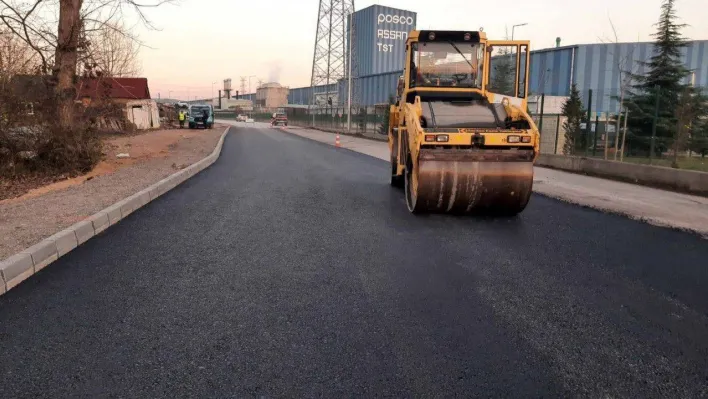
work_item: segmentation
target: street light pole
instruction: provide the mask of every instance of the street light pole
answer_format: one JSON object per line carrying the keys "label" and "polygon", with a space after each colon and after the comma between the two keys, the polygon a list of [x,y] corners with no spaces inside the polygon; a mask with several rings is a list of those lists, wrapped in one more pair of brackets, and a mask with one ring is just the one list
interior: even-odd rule
{"label": "street light pole", "polygon": [[517,24],[512,26],[512,33],[511,40],[514,40],[514,33],[515,27],[519,27],[528,25],[528,23],[520,23],[522,24]]}

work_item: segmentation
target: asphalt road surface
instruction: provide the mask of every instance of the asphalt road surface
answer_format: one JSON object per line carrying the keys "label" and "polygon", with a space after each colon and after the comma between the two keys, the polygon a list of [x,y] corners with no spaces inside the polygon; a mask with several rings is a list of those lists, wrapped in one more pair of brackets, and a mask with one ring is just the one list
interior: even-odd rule
{"label": "asphalt road surface", "polygon": [[515,218],[416,216],[407,213],[402,192],[388,186],[388,163],[270,129],[234,128],[227,138],[220,158],[214,165],[39,273],[0,299],[0,397],[331,397],[576,397],[698,397],[708,395],[708,244],[698,237],[625,219],[534,195],[526,212]]}

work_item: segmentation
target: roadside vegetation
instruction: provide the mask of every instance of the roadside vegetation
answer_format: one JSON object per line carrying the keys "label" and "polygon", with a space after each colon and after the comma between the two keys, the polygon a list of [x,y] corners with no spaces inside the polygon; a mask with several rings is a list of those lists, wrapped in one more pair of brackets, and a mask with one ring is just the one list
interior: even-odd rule
{"label": "roadside vegetation", "polygon": [[95,166],[102,156],[101,133],[127,129],[121,109],[107,101],[96,101],[89,104],[82,103],[76,88],[79,77],[101,80],[107,77],[134,76],[139,73],[138,58],[141,42],[123,23],[123,18],[129,14],[135,16],[147,26],[152,27],[142,10],[147,7],[154,7],[174,1],[160,0],[138,2],[131,0],[44,0],[22,1],[0,1],[0,103],[0,189],[7,195],[15,184],[34,181],[38,184],[85,173]]}
{"label": "roadside vegetation", "polygon": [[[708,153],[708,98],[701,88],[694,86],[695,71],[686,69],[680,55],[688,43],[681,32],[685,26],[677,21],[675,0],[664,0],[661,7],[661,14],[654,35],[654,51],[650,58],[635,65],[620,60],[621,79],[619,101],[621,118],[613,117],[619,132],[627,114],[626,137],[619,133],[617,141],[609,146],[614,148],[616,143],[626,162],[646,163],[706,171],[704,158]],[[577,93],[572,92],[563,109],[563,115],[570,120],[562,126],[566,141],[563,153],[584,155],[592,144],[577,120],[579,114],[584,125],[588,116],[583,116],[583,104]],[[635,73],[643,65],[644,74]]]}

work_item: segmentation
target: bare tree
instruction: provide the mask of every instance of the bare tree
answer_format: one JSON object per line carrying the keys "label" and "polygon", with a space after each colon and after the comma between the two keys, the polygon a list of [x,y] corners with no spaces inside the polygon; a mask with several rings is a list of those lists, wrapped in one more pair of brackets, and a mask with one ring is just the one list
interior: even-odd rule
{"label": "bare tree", "polygon": [[58,100],[58,122],[63,127],[70,127],[73,122],[73,110],[76,93],[74,82],[76,74],[79,51],[79,39],[82,28],[81,17],[81,8],[84,0],[61,0],[59,13],[58,34],[55,55],[55,66],[53,71],[56,78],[56,96]]}
{"label": "bare tree", "polygon": [[13,76],[21,74],[30,74],[36,71],[39,63],[38,58],[32,49],[25,43],[6,30],[0,28],[0,85],[8,82]]}
{"label": "bare tree", "polygon": [[[32,48],[40,59],[44,74],[51,71],[53,77],[54,91],[57,102],[57,114],[60,125],[69,127],[73,120],[73,105],[76,95],[73,81],[76,76],[80,57],[89,53],[90,39],[114,30],[128,13],[134,13],[140,21],[149,28],[155,28],[144,13],[144,9],[157,7],[167,3],[175,3],[180,0],[34,0],[30,1],[10,0],[0,0],[0,24]],[[124,37],[135,39],[127,32],[123,32]]]}
{"label": "bare tree", "polygon": [[615,25],[608,14],[608,19],[613,35],[613,41],[606,38],[599,38],[601,42],[606,43],[613,42],[618,50],[615,52],[610,52],[614,59],[614,62],[619,72],[618,80],[619,92],[619,96],[616,125],[614,160],[617,160],[617,155],[619,148],[619,134],[621,130],[621,116],[624,106],[624,100],[628,90],[631,86],[632,82],[633,68],[635,65],[634,56],[636,45],[632,44],[630,49],[626,54],[622,54],[619,50],[620,40]]}
{"label": "bare tree", "polygon": [[101,76],[116,77],[137,76],[141,74],[141,69],[139,55],[141,44],[136,38],[132,37],[126,32],[130,31],[121,23],[106,23],[106,29],[90,35],[85,55],[82,59],[83,67],[87,69],[92,69],[98,72]]}

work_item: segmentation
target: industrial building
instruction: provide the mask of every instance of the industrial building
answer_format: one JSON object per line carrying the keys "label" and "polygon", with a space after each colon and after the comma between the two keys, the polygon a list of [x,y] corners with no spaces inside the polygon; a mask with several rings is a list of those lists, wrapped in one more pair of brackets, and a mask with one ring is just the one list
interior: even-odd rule
{"label": "industrial building", "polygon": [[266,83],[257,88],[255,106],[261,109],[272,111],[280,107],[285,106],[288,102],[288,97],[289,89],[275,82],[269,82],[271,83]]}
{"label": "industrial building", "polygon": [[[576,84],[581,93],[583,101],[587,101],[589,90],[593,91],[593,112],[617,112],[620,81],[620,70],[630,69],[633,73],[644,74],[644,66],[639,62],[648,60],[652,56],[653,42],[597,44],[585,44],[561,46],[559,38],[557,47],[531,51],[529,86],[531,95],[568,96],[572,82]],[[388,102],[390,96],[395,95],[398,78],[402,73],[405,56],[405,41],[410,31],[416,29],[417,13],[378,5],[373,5],[354,13],[347,31],[352,39],[351,51],[353,84],[352,89],[352,104],[360,106],[372,106]],[[287,99],[290,106],[306,106],[314,102],[319,106],[345,107],[348,94],[347,80],[334,83],[313,87],[290,88]],[[708,88],[708,40],[689,41],[682,55],[686,67],[693,72],[689,83]],[[257,101],[257,95],[251,94],[238,97]]]}

